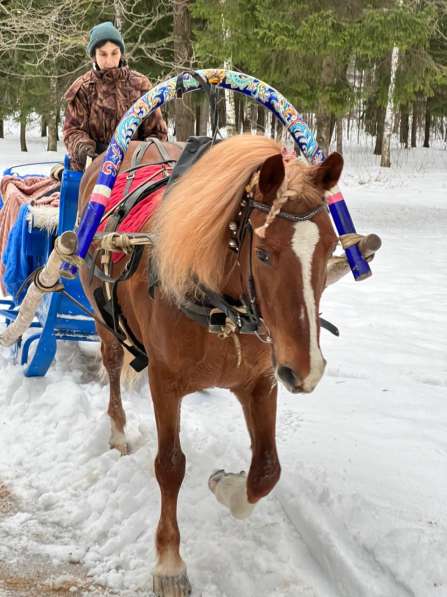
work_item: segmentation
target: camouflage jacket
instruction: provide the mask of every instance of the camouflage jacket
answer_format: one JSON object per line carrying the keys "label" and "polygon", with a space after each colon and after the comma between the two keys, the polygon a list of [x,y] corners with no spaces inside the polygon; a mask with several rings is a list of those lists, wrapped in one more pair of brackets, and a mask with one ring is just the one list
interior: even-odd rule
{"label": "camouflage jacket", "polygon": [[[77,79],[69,88],[65,94],[65,98],[67,102],[63,131],[63,138],[74,169],[82,169],[82,164],[79,160],[79,152],[83,146],[88,145],[99,154],[108,145],[121,118],[134,102],[151,88],[149,80],[143,75],[124,66],[115,68],[101,71],[92,69]],[[138,132],[138,138],[144,139],[149,136],[156,136],[162,140],[166,140],[167,128],[159,109],[144,121]]]}

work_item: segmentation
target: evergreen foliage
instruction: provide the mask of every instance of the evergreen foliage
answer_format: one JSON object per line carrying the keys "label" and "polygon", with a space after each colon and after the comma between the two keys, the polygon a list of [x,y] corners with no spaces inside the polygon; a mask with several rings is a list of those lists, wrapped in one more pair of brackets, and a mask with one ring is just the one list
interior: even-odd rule
{"label": "evergreen foliage", "polygon": [[[394,113],[408,130],[408,114],[422,129],[427,118],[431,126],[443,127],[447,113],[447,2],[443,0],[231,0],[191,0],[193,57],[193,65],[198,67],[231,64],[233,68],[255,75],[276,87],[304,113],[309,114],[318,128],[319,142],[325,146],[329,143],[336,120],[359,118],[359,125],[375,136],[382,128],[390,76],[390,58],[393,47],[399,47],[399,59],[394,97]],[[1,0],[0,9],[0,118],[35,112],[52,121],[60,111],[63,92],[72,81],[90,67],[85,47],[90,27],[104,20],[113,20],[121,29],[126,45],[129,64],[155,81],[162,79],[183,66],[174,63],[173,14],[176,0],[99,0],[93,3],[89,0]],[[238,126],[250,129],[249,117],[244,112],[244,103],[237,100]],[[401,139],[409,133],[402,130]]]}

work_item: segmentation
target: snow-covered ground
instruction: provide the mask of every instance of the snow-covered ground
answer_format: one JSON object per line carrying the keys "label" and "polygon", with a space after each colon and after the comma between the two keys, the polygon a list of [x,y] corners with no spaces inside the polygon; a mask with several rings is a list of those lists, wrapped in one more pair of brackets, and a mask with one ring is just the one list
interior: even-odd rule
{"label": "snow-covered ground", "polygon": [[[277,436],[283,471],[277,489],[257,506],[249,521],[239,522],[218,504],[206,486],[209,474],[218,467],[236,472],[249,466],[249,443],[240,408],[232,395],[218,389],[186,397],[183,408],[182,442],[188,465],[180,496],[179,511],[183,556],[187,563],[194,595],[206,597],[447,597],[447,152],[441,147],[408,151],[394,149],[392,170],[380,169],[369,147],[348,147],[345,153],[346,167],[341,184],[358,230],[380,234],[384,245],[372,264],[373,278],[356,284],[349,276],[326,291],[322,305],[324,317],[340,326],[340,339],[322,332],[322,348],[329,365],[325,377],[311,396],[297,396],[280,389]],[[154,532],[159,510],[159,493],[152,466],[156,443],[151,403],[144,383],[125,396],[132,453],[124,458],[108,448],[107,389],[90,370],[91,352],[68,344],[60,346],[56,362],[44,379],[24,379],[20,367],[10,363],[7,349],[0,352],[0,478],[21,503],[18,513],[0,519],[0,560],[13,560],[21,550],[48,555],[54,562],[81,561],[95,580],[122,595],[150,595],[150,574],[154,556]],[[15,162],[49,159],[39,138],[29,142],[29,155],[17,152],[17,139],[0,140],[0,168]]]}

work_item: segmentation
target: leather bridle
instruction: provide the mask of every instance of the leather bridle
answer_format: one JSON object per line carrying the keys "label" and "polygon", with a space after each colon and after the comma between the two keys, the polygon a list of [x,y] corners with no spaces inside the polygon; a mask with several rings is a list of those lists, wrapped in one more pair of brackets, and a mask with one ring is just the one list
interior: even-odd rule
{"label": "leather bridle", "polygon": [[[256,324],[254,332],[260,340],[267,342],[271,342],[271,335],[258,309],[256,289],[253,273],[253,236],[254,232],[250,217],[253,210],[258,210],[267,213],[271,211],[271,206],[257,201],[253,199],[251,191],[245,193],[240,205],[241,209],[238,213],[239,222],[231,222],[229,227],[233,237],[229,243],[230,248],[238,254],[237,261],[239,269],[241,281],[241,288],[244,288],[242,270],[242,266],[240,260],[240,256],[244,239],[248,236],[249,246],[248,271],[246,291],[241,297],[241,301],[245,308],[247,317]],[[313,209],[302,215],[298,215],[280,210],[276,216],[291,222],[301,222],[310,220],[316,215],[322,211],[327,209],[327,203],[323,202]],[[320,320],[321,325],[333,333],[338,330],[331,324],[324,320]]]}

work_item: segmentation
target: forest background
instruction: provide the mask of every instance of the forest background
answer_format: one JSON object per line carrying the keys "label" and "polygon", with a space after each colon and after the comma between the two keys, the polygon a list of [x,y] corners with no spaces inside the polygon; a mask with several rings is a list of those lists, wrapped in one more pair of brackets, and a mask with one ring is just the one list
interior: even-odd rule
{"label": "forest background", "polygon": [[[126,42],[126,57],[131,67],[147,75],[153,84],[178,72],[199,67],[228,67],[256,76],[277,88],[294,104],[317,134],[318,143],[327,152],[332,140],[339,152],[343,152],[343,137],[355,142],[363,132],[375,139],[371,149],[381,157],[381,165],[390,166],[390,136],[396,133],[403,147],[429,146],[436,139],[447,143],[447,0],[106,0],[0,0],[0,138],[5,134],[4,120],[12,117],[20,123],[21,150],[26,151],[26,129],[31,117],[40,119],[43,137],[48,137],[48,151],[57,151],[58,130],[64,110],[63,94],[71,82],[90,67],[85,48],[90,28],[101,21],[112,20],[121,31]],[[284,137],[283,127],[262,108],[239,94],[225,95],[222,91],[219,103],[220,123],[232,133],[245,131]],[[191,134],[207,134],[209,121],[208,99],[205,94],[192,94],[164,107],[165,115],[181,141]]]}

